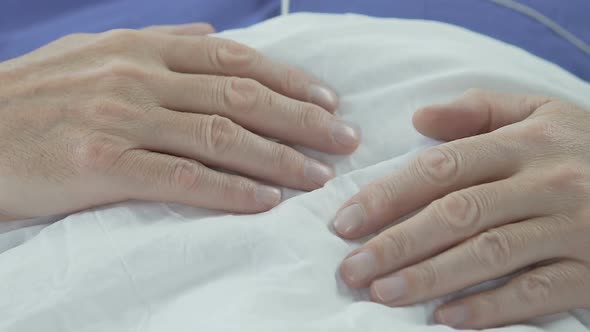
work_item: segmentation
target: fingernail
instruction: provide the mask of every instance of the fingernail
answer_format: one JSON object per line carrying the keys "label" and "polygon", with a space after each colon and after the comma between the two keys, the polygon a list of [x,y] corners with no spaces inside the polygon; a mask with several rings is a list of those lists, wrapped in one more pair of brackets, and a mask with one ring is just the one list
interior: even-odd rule
{"label": "fingernail", "polygon": [[335,142],[343,146],[348,147],[355,147],[359,144],[360,138],[360,133],[359,129],[352,126],[342,121],[334,121],[332,124],[332,136]]}
{"label": "fingernail", "polygon": [[318,162],[311,160],[306,160],[304,168],[304,174],[307,179],[311,182],[319,186],[322,186],[328,181],[334,177],[334,171],[329,167]]}
{"label": "fingernail", "polygon": [[255,198],[257,202],[261,204],[270,208],[275,206],[279,204],[281,199],[282,194],[280,189],[264,185],[260,185],[256,191]]}
{"label": "fingernail", "polygon": [[464,305],[455,305],[439,310],[436,315],[437,321],[442,324],[453,327],[456,327],[464,323],[469,317],[469,313],[467,309]]}
{"label": "fingernail", "polygon": [[359,204],[355,203],[339,211],[333,223],[334,228],[338,234],[343,235],[349,235],[355,232],[361,228],[363,224],[366,217],[366,214],[363,207]]}
{"label": "fingernail", "polygon": [[311,102],[329,111],[335,110],[338,106],[338,98],[335,92],[323,86],[316,84],[311,84],[309,87],[310,102]]}
{"label": "fingernail", "polygon": [[393,276],[375,281],[373,285],[373,291],[376,297],[380,302],[385,303],[390,303],[395,301],[401,298],[406,294],[407,290],[407,283],[405,279],[401,276],[397,275],[393,275]]}
{"label": "fingernail", "polygon": [[373,254],[366,251],[362,251],[344,260],[341,266],[342,277],[349,282],[356,283],[366,281],[373,277],[377,273],[376,260]]}

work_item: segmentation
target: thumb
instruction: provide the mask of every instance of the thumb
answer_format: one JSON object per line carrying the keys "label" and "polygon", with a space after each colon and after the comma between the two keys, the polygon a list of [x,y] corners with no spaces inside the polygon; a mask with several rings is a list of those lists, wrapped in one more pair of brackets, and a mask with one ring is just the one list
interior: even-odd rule
{"label": "thumb", "polygon": [[417,111],[413,117],[413,123],[418,132],[429,137],[440,140],[449,141],[490,132],[504,126],[524,120],[543,105],[551,101],[550,97],[526,96],[521,96],[474,89],[468,91],[456,100],[450,103],[425,107]]}

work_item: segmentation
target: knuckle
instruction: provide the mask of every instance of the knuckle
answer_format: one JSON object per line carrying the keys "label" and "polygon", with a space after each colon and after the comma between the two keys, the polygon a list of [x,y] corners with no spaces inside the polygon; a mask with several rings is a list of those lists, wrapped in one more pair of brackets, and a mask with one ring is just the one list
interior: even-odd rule
{"label": "knuckle", "polygon": [[519,126],[520,128],[518,135],[520,139],[526,142],[541,145],[546,145],[555,143],[558,130],[557,129],[555,124],[549,121],[541,119],[530,119],[524,122]]}
{"label": "knuckle", "polygon": [[430,261],[425,261],[425,262],[414,268],[410,273],[412,281],[416,282],[416,287],[420,287],[421,291],[427,294],[431,293],[436,287],[439,282],[439,274],[434,264]]}
{"label": "knuckle", "polygon": [[550,297],[550,291],[552,287],[553,280],[547,274],[535,273],[532,272],[527,275],[523,276],[518,283],[517,291],[517,295],[522,303],[527,304],[534,304],[551,300]]}
{"label": "knuckle", "polygon": [[586,194],[590,193],[588,186],[587,175],[585,169],[585,165],[577,162],[568,162],[556,166],[551,169],[542,184],[544,189],[552,192],[567,193],[575,193]]}
{"label": "knuckle", "polygon": [[485,267],[492,267],[501,268],[507,265],[510,259],[511,251],[510,245],[506,235],[502,232],[497,230],[490,230],[479,235],[474,241],[470,247],[471,255],[475,261]]}
{"label": "knuckle", "polygon": [[99,69],[97,75],[99,80],[108,80],[106,81],[114,80],[118,81],[121,80],[146,81],[148,74],[145,68],[134,62],[129,60],[122,59],[117,57],[109,60]]}
{"label": "knuckle", "polygon": [[79,166],[83,171],[100,172],[108,171],[114,167],[126,150],[118,139],[113,137],[101,134],[94,134],[86,137],[78,143],[76,151],[76,157]]}
{"label": "knuckle", "polygon": [[271,153],[271,159],[272,157],[271,164],[277,169],[286,169],[291,165],[299,165],[300,162],[296,156],[297,156],[292,149],[284,145],[280,144],[276,144]]}
{"label": "knuckle", "polygon": [[223,40],[217,43],[213,43],[214,48],[212,52],[208,52],[212,55],[211,62],[222,72],[243,72],[248,70],[258,60],[260,56],[256,51],[251,48],[236,42]]}
{"label": "knuckle", "polygon": [[370,184],[366,191],[370,195],[369,200],[371,202],[378,202],[382,201],[386,204],[390,204],[400,198],[400,191],[395,181],[381,181]]}
{"label": "knuckle", "polygon": [[436,185],[444,185],[452,182],[458,177],[459,171],[459,154],[455,153],[450,148],[436,147],[428,150],[417,159],[414,169],[418,176],[429,183]]}
{"label": "knuckle", "polygon": [[232,179],[229,181],[222,180],[218,181],[219,190],[221,197],[225,197],[229,199],[233,202],[237,202],[241,201],[245,198],[248,200],[256,200],[256,187],[250,181],[243,178],[239,178],[237,179]]}
{"label": "knuckle", "polygon": [[301,105],[295,110],[296,118],[295,116],[296,121],[295,125],[299,128],[304,128],[304,129],[317,127],[322,121],[323,115],[327,115],[326,112],[320,111],[319,107],[311,104],[300,103]]}
{"label": "knuckle", "polygon": [[121,120],[129,118],[130,113],[132,113],[131,107],[128,106],[122,103],[107,99],[102,98],[95,100],[91,101],[89,106],[86,110],[88,114],[86,115],[92,120],[105,121],[114,121]]}
{"label": "knuckle", "polygon": [[437,200],[433,205],[434,219],[438,221],[444,229],[448,231],[452,234],[461,233],[467,233],[471,234],[477,227],[482,211],[482,204],[480,199],[476,198],[477,196],[466,191],[459,191],[450,194],[441,199]]}
{"label": "knuckle", "polygon": [[198,190],[201,186],[203,178],[203,170],[200,164],[195,162],[184,159],[178,159],[172,166],[172,172],[170,178],[170,183],[173,188],[179,188],[185,191],[194,192]]}
{"label": "knuckle", "polygon": [[252,111],[255,107],[258,99],[261,94],[262,86],[257,82],[251,79],[238,78],[228,79],[223,88],[223,100],[222,105],[224,105],[225,110],[230,110],[242,112]]}
{"label": "knuckle", "polygon": [[102,33],[100,39],[107,43],[112,44],[119,45],[128,48],[132,46],[136,45],[143,41],[143,35],[140,31],[132,29],[114,29],[109,31]]}
{"label": "knuckle", "polygon": [[208,118],[205,130],[205,142],[207,149],[211,152],[216,154],[220,153],[222,154],[228,152],[237,141],[239,129],[232,121],[227,118],[213,115]]}
{"label": "knuckle", "polygon": [[379,245],[375,252],[382,257],[383,261],[400,260],[409,257],[415,247],[411,237],[405,232],[397,230],[399,231],[386,231],[379,236],[377,242]]}
{"label": "knuckle", "polygon": [[[559,103],[559,101],[551,97],[534,95],[525,95],[518,98],[518,106],[517,104],[518,109],[529,110],[538,114],[542,114],[545,113],[546,108],[542,107],[551,103],[555,105]],[[562,111],[557,107],[550,107],[551,113],[555,114]]]}
{"label": "knuckle", "polygon": [[75,42],[87,37],[91,36],[91,34],[85,33],[73,33],[60,38],[60,40],[68,42]]}
{"label": "knuckle", "polygon": [[552,286],[558,282],[570,282],[580,287],[585,287],[589,282],[587,276],[588,272],[590,272],[589,267],[586,263],[578,261],[570,260],[565,264],[561,264],[560,269],[554,269],[550,271],[546,271],[547,276],[552,282]]}
{"label": "knuckle", "polygon": [[261,89],[260,90],[260,94],[259,96],[260,100],[260,104],[270,110],[279,109],[277,108],[283,107],[287,108],[287,107],[283,105],[279,105],[280,100],[277,97],[272,91],[265,87],[260,84]]}
{"label": "knuckle", "polygon": [[301,90],[303,85],[305,81],[305,75],[300,71],[294,68],[287,68],[285,71],[284,78],[280,82],[282,91],[296,91]]}
{"label": "knuckle", "polygon": [[531,96],[527,95],[520,97],[516,103],[517,104],[516,109],[525,110],[529,110],[533,104],[533,99]]}
{"label": "knuckle", "polygon": [[401,193],[398,183],[391,178],[389,178],[369,183],[366,188],[362,192],[362,198],[363,204],[369,213],[372,211],[391,211],[395,206],[393,203],[401,197]]}
{"label": "knuckle", "polygon": [[[573,217],[568,214],[564,213],[557,213],[544,217],[548,220],[548,224],[555,225],[568,225],[568,228],[576,230],[576,227],[575,227],[577,223],[575,219],[576,215],[577,214],[573,213]],[[543,224],[539,224],[537,227],[541,228]]]}

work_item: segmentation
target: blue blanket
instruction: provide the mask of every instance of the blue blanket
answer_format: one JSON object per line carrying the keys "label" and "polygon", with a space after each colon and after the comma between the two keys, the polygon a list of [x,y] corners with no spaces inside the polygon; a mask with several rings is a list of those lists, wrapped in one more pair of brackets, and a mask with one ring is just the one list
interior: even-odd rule
{"label": "blue blanket", "polygon": [[[120,27],[138,28],[149,25],[208,21],[221,30],[247,26],[279,14],[280,0],[50,0],[3,0],[0,4],[0,61],[21,55],[64,35],[75,32],[97,32]],[[528,17],[484,0],[292,0],[292,11],[305,11],[339,13],[351,12],[384,17],[416,18],[442,21],[458,25],[516,45],[557,64],[590,82],[590,57],[538,22]],[[529,5],[556,21],[582,39],[590,44],[590,0],[518,0],[524,4]]]}

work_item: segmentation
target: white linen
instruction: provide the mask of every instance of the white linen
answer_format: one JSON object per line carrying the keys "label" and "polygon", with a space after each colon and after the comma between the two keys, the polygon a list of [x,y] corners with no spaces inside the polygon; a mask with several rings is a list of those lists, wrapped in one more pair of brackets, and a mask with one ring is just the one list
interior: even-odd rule
{"label": "white linen", "polygon": [[[298,66],[329,82],[342,97],[340,116],[361,126],[364,143],[351,157],[328,156],[315,152],[311,154],[335,166],[338,176],[324,188],[310,193],[285,190],[287,200],[270,212],[257,215],[241,216],[165,204],[125,203],[75,214],[47,226],[32,226],[0,233],[0,331],[188,331],[452,331],[447,327],[430,324],[430,313],[437,302],[402,308],[391,308],[366,301],[366,292],[348,290],[338,279],[336,272],[341,259],[359,243],[344,241],[333,234],[329,225],[339,206],[364,184],[401,166],[419,150],[436,143],[419,135],[411,126],[410,116],[420,106],[452,99],[473,86],[504,91],[556,95],[590,108],[590,86],[559,68],[516,48],[453,26],[433,22],[380,19],[351,15],[342,16],[299,14],[272,20],[247,29],[227,32],[221,35],[252,45],[274,59]],[[511,332],[546,331],[586,332],[589,316],[585,310],[500,329]]]}

